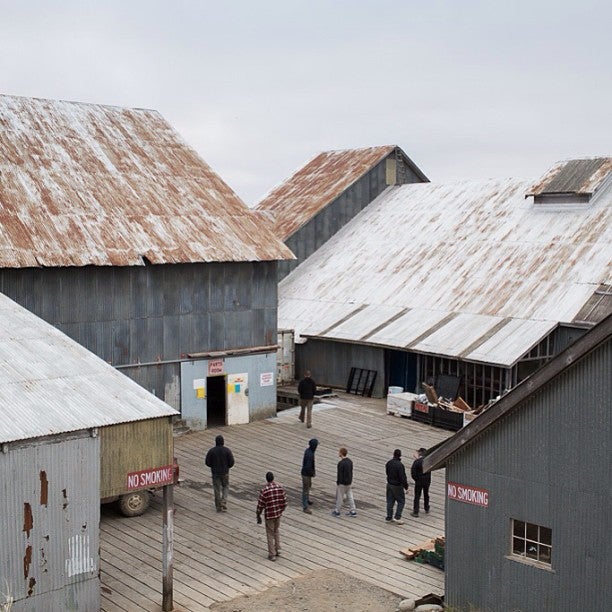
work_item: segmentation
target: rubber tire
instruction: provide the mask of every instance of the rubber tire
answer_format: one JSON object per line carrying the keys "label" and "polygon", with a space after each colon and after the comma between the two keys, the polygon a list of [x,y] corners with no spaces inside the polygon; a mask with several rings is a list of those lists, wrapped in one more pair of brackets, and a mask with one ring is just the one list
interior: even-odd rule
{"label": "rubber tire", "polygon": [[150,493],[144,489],[139,491],[134,491],[124,495],[122,495],[118,501],[119,509],[124,516],[133,517],[141,515],[146,511],[150,504]]}

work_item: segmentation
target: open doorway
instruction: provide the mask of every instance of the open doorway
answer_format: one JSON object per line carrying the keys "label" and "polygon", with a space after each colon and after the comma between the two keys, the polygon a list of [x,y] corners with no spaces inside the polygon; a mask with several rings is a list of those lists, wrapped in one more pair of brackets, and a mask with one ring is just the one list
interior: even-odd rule
{"label": "open doorway", "polygon": [[207,377],[206,383],[207,393],[207,427],[226,425],[226,378],[224,375]]}

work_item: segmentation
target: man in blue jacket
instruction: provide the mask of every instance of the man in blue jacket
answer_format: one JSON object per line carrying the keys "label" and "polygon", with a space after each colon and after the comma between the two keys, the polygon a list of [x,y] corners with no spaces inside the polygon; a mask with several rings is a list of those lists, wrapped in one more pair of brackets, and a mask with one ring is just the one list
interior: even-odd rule
{"label": "man in blue jacket", "polygon": [[309,441],[309,445],[306,449],[304,453],[301,472],[303,486],[302,489],[302,495],[303,513],[312,514],[312,512],[309,507],[312,503],[310,499],[310,491],[312,484],[312,478],[316,476],[315,465],[315,454],[318,444],[318,440],[314,438]]}

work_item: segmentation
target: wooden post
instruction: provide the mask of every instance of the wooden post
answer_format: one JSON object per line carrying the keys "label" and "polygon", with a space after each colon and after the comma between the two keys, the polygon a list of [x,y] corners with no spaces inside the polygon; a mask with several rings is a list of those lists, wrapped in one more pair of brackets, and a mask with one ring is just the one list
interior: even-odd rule
{"label": "wooden post", "polygon": [[162,608],[163,612],[171,612],[173,609],[173,547],[174,525],[174,513],[173,490],[174,485],[165,485],[163,489],[163,540],[162,563],[162,571],[163,591]]}

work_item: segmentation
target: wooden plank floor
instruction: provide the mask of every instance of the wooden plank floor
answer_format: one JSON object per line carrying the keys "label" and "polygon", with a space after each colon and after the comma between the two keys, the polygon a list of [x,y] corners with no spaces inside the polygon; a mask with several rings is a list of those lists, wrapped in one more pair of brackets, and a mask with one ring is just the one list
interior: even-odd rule
{"label": "wooden plank floor", "polygon": [[[314,407],[313,428],[307,429],[297,418],[298,408],[281,411],[277,417],[244,425],[218,428],[176,437],[175,448],[184,481],[175,491],[174,594],[175,610],[206,611],[214,602],[225,601],[244,594],[254,594],[290,579],[307,575],[315,569],[334,568],[406,597],[418,597],[431,592],[442,594],[444,589],[443,571],[403,559],[398,550],[444,534],[444,472],[434,472],[431,490],[431,513],[417,518],[410,517],[413,486],[408,494],[403,526],[385,522],[385,465],[395,447],[402,449],[408,474],[413,451],[420,446],[429,447],[450,436],[450,432],[386,414],[385,400],[367,399],[341,393]],[[111,506],[103,507],[101,523],[101,558],[102,610],[107,612],[143,610],[161,611],[162,495],[156,495],[151,508],[143,517],[123,518]],[[256,497],[269,469],[288,492],[289,504],[281,523],[282,555],[276,562],[268,562],[264,527],[255,523]],[[230,474],[230,495],[227,514],[215,512],[210,474],[202,459],[218,433],[223,434],[237,461]],[[359,516],[332,517],[338,447],[346,446],[354,463],[354,492]],[[300,468],[304,449],[312,436],[320,440],[316,455],[317,476],[312,480],[313,515],[302,513]]]}

